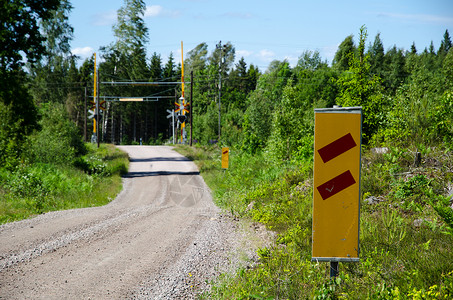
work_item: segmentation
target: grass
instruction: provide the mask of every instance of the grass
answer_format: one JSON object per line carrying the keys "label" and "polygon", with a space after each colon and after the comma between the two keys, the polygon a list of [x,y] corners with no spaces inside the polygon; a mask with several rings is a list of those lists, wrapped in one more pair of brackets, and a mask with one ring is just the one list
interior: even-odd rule
{"label": "grass", "polygon": [[0,224],[23,219],[39,214],[51,211],[104,205],[114,199],[121,189],[121,175],[128,171],[128,156],[113,146],[103,144],[98,148],[91,144],[87,144],[88,153],[75,161],[72,165],[59,165],[40,163],[29,165],[25,164],[19,165],[13,172],[5,169],[0,169]]}
{"label": "grass", "polygon": [[[210,294],[204,296],[215,299],[400,299],[453,299],[453,211],[450,207],[452,199],[446,196],[445,187],[452,182],[453,157],[450,150],[441,147],[425,149],[421,166],[413,166],[413,154],[407,149],[393,148],[388,154],[378,155],[368,151],[363,152],[360,248],[360,263],[340,263],[340,275],[334,280],[329,279],[329,263],[311,263],[312,161],[304,161],[279,163],[267,161],[263,154],[251,155],[232,150],[230,154],[230,167],[227,171],[220,170],[220,149],[216,147],[177,147],[177,150],[194,159],[207,183],[213,191],[217,205],[232,212],[237,216],[265,224],[267,228],[278,233],[273,247],[259,250],[260,263],[252,269],[241,269],[233,276],[225,274],[216,282]],[[364,202],[371,196],[381,200],[375,204]]]}

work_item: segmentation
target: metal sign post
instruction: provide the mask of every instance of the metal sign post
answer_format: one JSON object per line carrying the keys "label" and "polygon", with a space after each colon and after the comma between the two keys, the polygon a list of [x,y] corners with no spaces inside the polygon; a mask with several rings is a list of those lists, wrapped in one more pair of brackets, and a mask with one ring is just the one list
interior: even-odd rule
{"label": "metal sign post", "polygon": [[315,127],[314,176],[313,207],[313,226],[312,261],[331,261],[331,276],[335,277],[338,273],[338,262],[359,262],[359,243],[360,177],[361,143],[362,113],[361,107],[345,107],[347,108],[315,109]]}
{"label": "metal sign post", "polygon": [[172,134],[173,144],[175,144],[175,112],[176,111],[172,110],[171,111],[167,109],[166,111],[170,114],[166,116],[168,117],[166,118],[172,118]]}

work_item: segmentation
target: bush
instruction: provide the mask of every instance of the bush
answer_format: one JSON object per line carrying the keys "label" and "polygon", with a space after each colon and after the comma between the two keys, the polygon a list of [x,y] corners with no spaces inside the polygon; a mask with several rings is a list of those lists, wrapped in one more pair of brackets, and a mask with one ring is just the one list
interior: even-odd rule
{"label": "bush", "polygon": [[21,146],[23,139],[21,132],[21,120],[14,120],[14,114],[10,106],[6,106],[0,100],[0,165],[2,165],[9,169],[13,169],[17,164],[19,162],[18,158],[21,151]]}
{"label": "bush", "polygon": [[29,137],[25,152],[25,158],[31,163],[39,163],[72,164],[77,156],[87,153],[78,129],[74,123],[70,121],[62,105],[53,104],[53,106],[45,107],[41,110],[42,114],[42,118],[39,123],[42,129],[36,132]]}

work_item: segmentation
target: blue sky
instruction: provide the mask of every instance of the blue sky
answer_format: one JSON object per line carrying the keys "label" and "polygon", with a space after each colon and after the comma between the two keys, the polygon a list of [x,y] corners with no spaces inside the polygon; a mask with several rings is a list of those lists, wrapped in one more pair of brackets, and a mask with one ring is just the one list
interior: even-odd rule
{"label": "blue sky", "polygon": [[[356,43],[360,26],[366,25],[368,33],[367,45],[372,42],[379,31],[385,50],[395,45],[400,48],[409,49],[414,41],[419,53],[432,42],[437,50],[447,28],[453,38],[453,0],[355,0],[351,1],[325,0],[308,1],[294,0],[233,0],[225,1],[203,0],[177,0],[155,1],[145,0],[147,7],[144,19],[149,30],[149,42],[147,46],[149,53],[158,52],[165,63],[171,51],[177,62],[181,61],[181,41],[184,41],[184,55],[200,43],[206,42],[211,52],[220,40],[224,43],[229,41],[235,46],[237,59],[243,56],[248,64],[252,63],[264,71],[272,60],[288,60],[294,67],[299,56],[306,50],[319,51],[323,59],[331,62],[339,44],[349,35],[353,34]],[[74,29],[74,38],[71,44],[72,52],[84,58],[99,50],[99,47],[111,44],[114,40],[112,28],[116,21],[116,12],[123,4],[124,0],[72,0],[73,9],[69,21]]]}

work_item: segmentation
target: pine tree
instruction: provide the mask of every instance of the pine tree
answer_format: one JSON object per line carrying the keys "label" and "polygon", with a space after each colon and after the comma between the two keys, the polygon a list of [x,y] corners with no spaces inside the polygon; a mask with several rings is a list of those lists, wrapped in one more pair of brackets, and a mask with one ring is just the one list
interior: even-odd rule
{"label": "pine tree", "polygon": [[384,54],[384,47],[380,37],[380,33],[379,32],[376,36],[373,44],[370,48],[368,52],[369,56],[370,56],[369,60],[370,66],[370,72],[377,75],[383,78],[385,65]]}
{"label": "pine tree", "polygon": [[164,67],[163,72],[164,81],[173,81],[176,74],[176,69],[175,71],[176,66],[174,62],[174,59],[172,51],[169,56],[168,60]]}
{"label": "pine tree", "polygon": [[416,46],[414,41],[412,45],[411,44],[411,49],[410,53],[413,54],[417,54],[417,51]]}
{"label": "pine tree", "polygon": [[442,58],[447,55],[452,46],[452,41],[451,41],[449,33],[447,28],[444,34],[443,39],[441,42],[441,44],[438,51],[438,55],[442,57]]}
{"label": "pine tree", "polygon": [[151,58],[150,67],[150,81],[159,81],[162,77],[163,71],[162,67],[162,63],[161,56],[155,52],[154,52]]}
{"label": "pine tree", "polygon": [[398,87],[404,82],[408,75],[408,73],[406,70],[406,58],[402,49],[398,49],[396,45],[386,52],[385,59],[385,67],[384,86],[392,92],[395,92]]}

